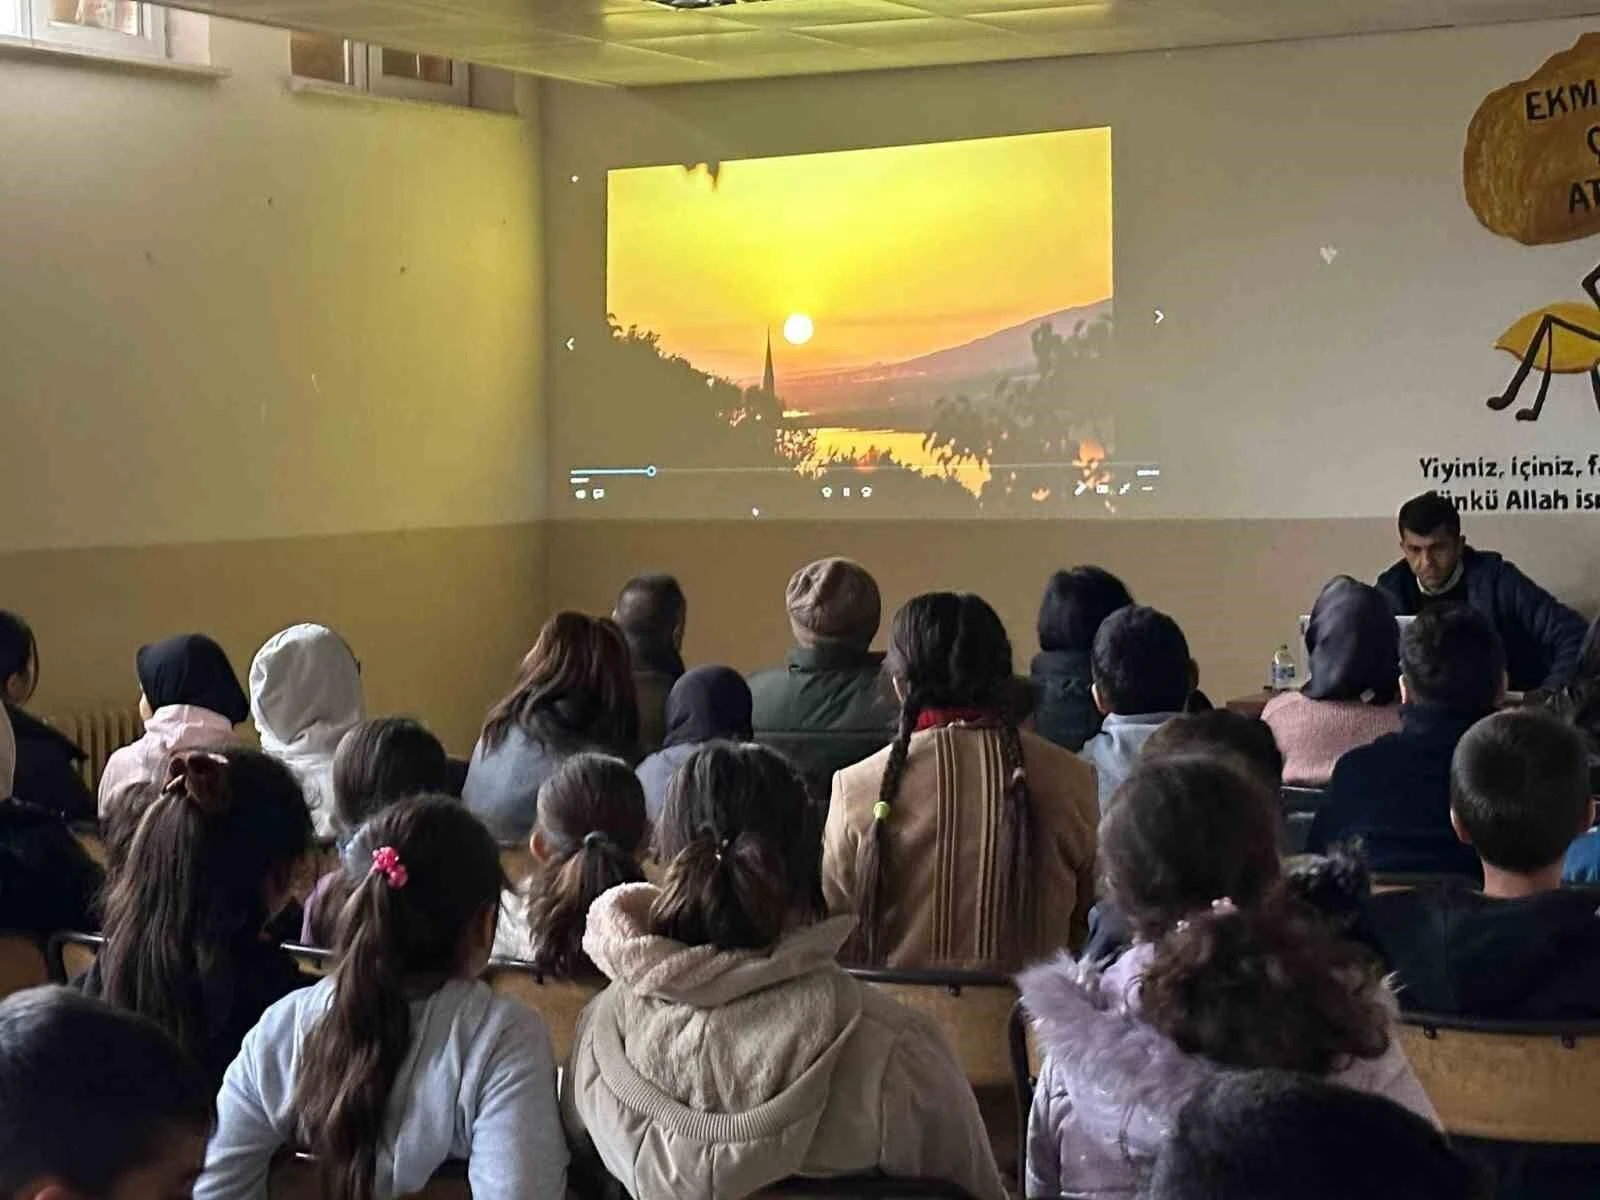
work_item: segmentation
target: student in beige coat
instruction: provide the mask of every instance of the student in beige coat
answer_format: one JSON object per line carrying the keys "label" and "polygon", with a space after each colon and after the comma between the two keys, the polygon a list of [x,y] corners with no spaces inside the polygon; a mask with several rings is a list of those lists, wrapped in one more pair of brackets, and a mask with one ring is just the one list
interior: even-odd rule
{"label": "student in beige coat", "polygon": [[870,1173],[948,1181],[985,1200],[1005,1195],[972,1092],[934,1024],[844,973],[834,957],[852,927],[849,918],[821,919],[818,833],[803,784],[784,760],[765,748],[715,743],[696,751],[673,780],[658,831],[658,849],[669,862],[664,887],[630,884],[605,893],[590,909],[583,949],[612,982],[581,1018],[563,1086],[563,1113],[578,1162],[602,1166],[637,1200],[743,1197],[791,1175],[828,1176]]}
{"label": "student in beige coat", "polygon": [[913,598],[895,615],[885,667],[902,702],[898,732],[890,747],[835,776],[824,841],[824,892],[830,912],[859,914],[860,926],[846,957],[872,965],[1014,972],[1027,963],[1084,943],[1093,898],[1097,800],[1094,770],[1071,753],[1018,727],[1009,697],[1013,686],[1011,647],[1000,619],[984,600],[971,594],[933,593]]}

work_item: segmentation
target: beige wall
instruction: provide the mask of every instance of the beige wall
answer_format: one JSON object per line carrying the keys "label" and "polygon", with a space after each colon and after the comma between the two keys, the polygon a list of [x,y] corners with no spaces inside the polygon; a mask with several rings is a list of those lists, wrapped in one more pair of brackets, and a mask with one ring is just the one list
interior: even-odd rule
{"label": "beige wall", "polygon": [[[1461,196],[1461,145],[1477,102],[1574,42],[1586,24],[1562,22],[1155,54],[622,92],[554,86],[545,91],[545,200],[552,237],[547,256],[552,346],[577,332],[577,350],[552,354],[550,603],[601,609],[627,574],[649,568],[679,572],[691,594],[690,657],[750,667],[776,659],[789,640],[780,597],[790,570],[821,553],[852,553],[879,574],[891,605],[924,588],[959,587],[981,591],[999,607],[1025,660],[1041,585],[1055,567],[1095,560],[1124,575],[1141,598],[1173,611],[1188,631],[1213,696],[1258,687],[1272,652],[1332,573],[1371,577],[1395,557],[1391,514],[1402,498],[1423,488],[1419,455],[1600,450],[1600,426],[1583,380],[1557,380],[1545,418],[1534,427],[1483,406],[1516,364],[1492,343],[1521,312],[1572,293],[1598,252],[1591,243],[1527,250],[1480,229]],[[1019,133],[1105,123],[1114,131],[1119,430],[1148,433],[1165,470],[1163,520],[1005,521],[859,520],[864,508],[841,509],[838,523],[773,520],[648,521],[625,505],[575,507],[562,484],[565,468],[605,457],[606,430],[627,418],[627,402],[584,369],[583,342],[605,316],[605,170]],[[1467,518],[1475,542],[1504,551],[1555,591],[1592,614],[1600,600],[1600,542],[1592,516]],[[752,503],[734,482],[721,514]],[[684,304],[693,304],[694,279],[683,280]]]}
{"label": "beige wall", "polygon": [[37,704],[45,712],[134,697],[131,662],[137,644],[190,627],[222,637],[242,673],[260,640],[288,622],[313,618],[341,627],[365,660],[374,711],[417,711],[461,749],[519,657],[538,617],[544,433],[537,88],[519,85],[520,116],[289,92],[286,33],[213,20],[211,62],[230,74],[214,81],[45,59],[5,59],[0,70],[0,210],[0,605],[26,613],[44,642],[45,678]]}

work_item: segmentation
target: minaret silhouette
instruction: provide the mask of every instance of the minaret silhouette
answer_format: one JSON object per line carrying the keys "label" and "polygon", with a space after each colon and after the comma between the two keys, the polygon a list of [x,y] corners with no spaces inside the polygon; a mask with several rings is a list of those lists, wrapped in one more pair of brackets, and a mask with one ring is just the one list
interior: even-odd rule
{"label": "minaret silhouette", "polygon": [[762,390],[768,397],[775,397],[775,374],[772,353],[770,326],[768,326],[766,336],[765,362],[763,375]]}

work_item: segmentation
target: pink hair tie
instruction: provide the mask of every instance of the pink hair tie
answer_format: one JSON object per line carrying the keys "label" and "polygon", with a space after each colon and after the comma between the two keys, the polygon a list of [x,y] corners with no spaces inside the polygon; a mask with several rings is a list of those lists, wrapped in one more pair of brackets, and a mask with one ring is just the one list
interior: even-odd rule
{"label": "pink hair tie", "polygon": [[389,887],[396,890],[404,888],[408,881],[408,873],[397,851],[391,846],[384,846],[372,851],[372,871],[383,874]]}

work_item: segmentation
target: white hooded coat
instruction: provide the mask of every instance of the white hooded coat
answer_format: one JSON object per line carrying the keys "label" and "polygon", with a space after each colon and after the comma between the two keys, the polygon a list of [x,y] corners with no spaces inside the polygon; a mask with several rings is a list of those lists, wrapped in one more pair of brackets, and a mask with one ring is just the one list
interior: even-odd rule
{"label": "white hooded coat", "polygon": [[315,624],[298,624],[275,635],[262,646],[252,662],[249,677],[251,711],[263,751],[283,762],[300,780],[318,837],[326,838],[333,835],[333,791],[331,778],[333,757],[344,734],[366,717],[359,664],[345,641],[329,628]]}
{"label": "white hooded coat", "polygon": [[563,1114],[577,1146],[591,1140],[600,1162],[638,1200],[704,1200],[747,1195],[790,1175],[826,1176],[869,1172],[947,1180],[982,1200],[999,1200],[1005,1194],[973,1094],[936,1025],[846,974],[834,960],[854,921],[839,917],[788,933],[768,951],[720,951],[712,946],[687,946],[650,932],[649,911],[658,891],[650,884],[632,884],[604,893],[590,908],[584,949],[613,984],[584,1010],[563,1084]]}

